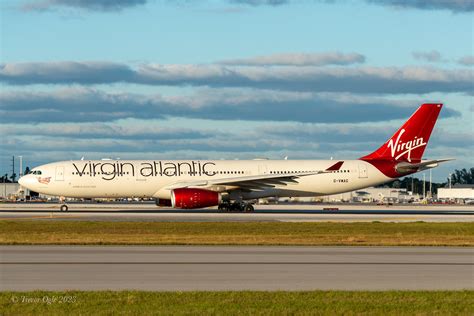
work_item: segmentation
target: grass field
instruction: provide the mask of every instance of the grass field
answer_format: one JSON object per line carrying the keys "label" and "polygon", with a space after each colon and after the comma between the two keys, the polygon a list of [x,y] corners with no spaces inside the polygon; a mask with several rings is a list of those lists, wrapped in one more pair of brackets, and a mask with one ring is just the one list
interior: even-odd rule
{"label": "grass field", "polygon": [[193,222],[179,223],[173,222],[105,222],[63,221],[0,221],[0,243],[5,245],[22,244],[132,245],[340,245],[377,246],[474,246],[474,223],[427,223],[423,222],[405,223],[332,223],[328,222],[308,223],[248,222],[241,223],[227,222],[197,223]]}
{"label": "grass field", "polygon": [[331,291],[288,292],[253,292],[249,291],[235,292],[149,292],[127,291],[114,292],[110,291],[98,292],[0,292],[0,315],[7,315],[137,315],[159,314],[164,315],[199,315],[206,314],[229,315],[303,315],[361,315],[472,315],[474,308],[474,291],[395,291],[373,292]]}

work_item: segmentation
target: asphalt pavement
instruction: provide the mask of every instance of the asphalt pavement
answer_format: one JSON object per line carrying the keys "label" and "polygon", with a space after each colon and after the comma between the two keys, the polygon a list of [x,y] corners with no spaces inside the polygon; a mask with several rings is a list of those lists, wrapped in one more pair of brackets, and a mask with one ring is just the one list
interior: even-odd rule
{"label": "asphalt pavement", "polygon": [[384,221],[389,222],[411,222],[415,221],[438,222],[474,222],[474,205],[400,205],[386,206],[382,205],[344,204],[340,205],[302,204],[257,205],[254,213],[222,213],[213,208],[190,210],[181,210],[169,208],[159,208],[151,203],[70,203],[68,212],[59,212],[59,204],[49,203],[6,203],[0,205],[0,220],[57,220],[80,221],[148,221],[183,222],[260,221],[300,222],[323,221],[358,222]]}
{"label": "asphalt pavement", "polygon": [[183,246],[0,246],[0,290],[65,290],[69,289],[84,290],[117,290],[126,289],[149,290],[313,290],[317,289],[362,290],[387,290],[391,289],[432,290],[474,289],[474,248],[436,247],[311,247]]}

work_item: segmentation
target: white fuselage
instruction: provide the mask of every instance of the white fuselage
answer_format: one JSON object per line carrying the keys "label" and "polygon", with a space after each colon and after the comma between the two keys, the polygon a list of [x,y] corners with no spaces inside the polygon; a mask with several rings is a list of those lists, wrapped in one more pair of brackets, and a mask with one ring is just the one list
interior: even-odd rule
{"label": "white fuselage", "polygon": [[[324,170],[336,162],[336,160],[89,160],[65,161],[43,165],[33,169],[33,173],[22,177],[22,184],[31,190],[47,195],[82,198],[116,198],[143,197],[165,199],[170,199],[171,191],[168,187],[176,183],[191,181],[205,181],[258,175],[313,172]],[[232,186],[216,187],[216,191],[231,191],[231,198],[249,199],[273,196],[287,197],[300,196],[319,196],[346,192],[375,185],[389,181],[393,179],[386,176],[369,163],[361,160],[344,160],[340,170],[327,173],[299,177],[296,183],[281,185],[260,191],[245,192],[238,190],[232,190]],[[238,195],[233,198],[232,194]]]}

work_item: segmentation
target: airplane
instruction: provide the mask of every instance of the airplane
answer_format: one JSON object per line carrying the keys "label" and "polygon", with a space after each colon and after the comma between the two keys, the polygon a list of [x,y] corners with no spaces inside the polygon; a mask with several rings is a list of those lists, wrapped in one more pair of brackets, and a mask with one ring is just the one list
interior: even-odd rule
{"label": "airplane", "polygon": [[60,211],[68,211],[68,206],[64,203],[65,197],[78,198],[154,198],[158,206],[168,206],[181,209],[191,209],[217,206],[220,211],[232,211],[251,212],[255,209],[250,201],[261,198],[276,196],[287,197],[322,196],[351,191],[385,183],[401,177],[438,166],[438,164],[453,159],[421,160],[433,128],[443,105],[438,103],[422,104],[407,121],[379,148],[372,153],[355,160],[176,160],[78,160],[49,163],[32,169],[30,173],[19,178],[20,185],[32,191],[54,196],[60,196]]}

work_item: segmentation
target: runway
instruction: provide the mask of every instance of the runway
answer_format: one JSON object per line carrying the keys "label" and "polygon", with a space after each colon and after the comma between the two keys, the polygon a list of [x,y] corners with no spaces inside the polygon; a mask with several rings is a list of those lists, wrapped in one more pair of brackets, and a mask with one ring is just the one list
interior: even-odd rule
{"label": "runway", "polygon": [[414,247],[246,247],[162,246],[158,247],[136,246],[123,247],[57,246],[0,246],[0,290],[65,290],[69,289],[84,290],[115,290],[126,289],[149,290],[313,290],[317,289],[362,290],[386,290],[391,289],[434,290],[474,289],[474,248]]}
{"label": "runway", "polygon": [[[418,205],[402,206],[344,205],[257,205],[255,213],[221,213],[214,209],[184,210],[179,210],[168,208],[158,208],[153,204],[145,203],[143,204],[71,204],[69,212],[59,212],[57,204],[6,204],[0,205],[0,220],[59,220],[82,221],[141,221],[186,222],[257,221],[302,222],[325,221],[350,222],[369,222],[373,221],[394,222],[412,222],[416,221],[435,222],[474,222],[474,206],[428,206]],[[335,208],[339,210],[330,210]]]}

